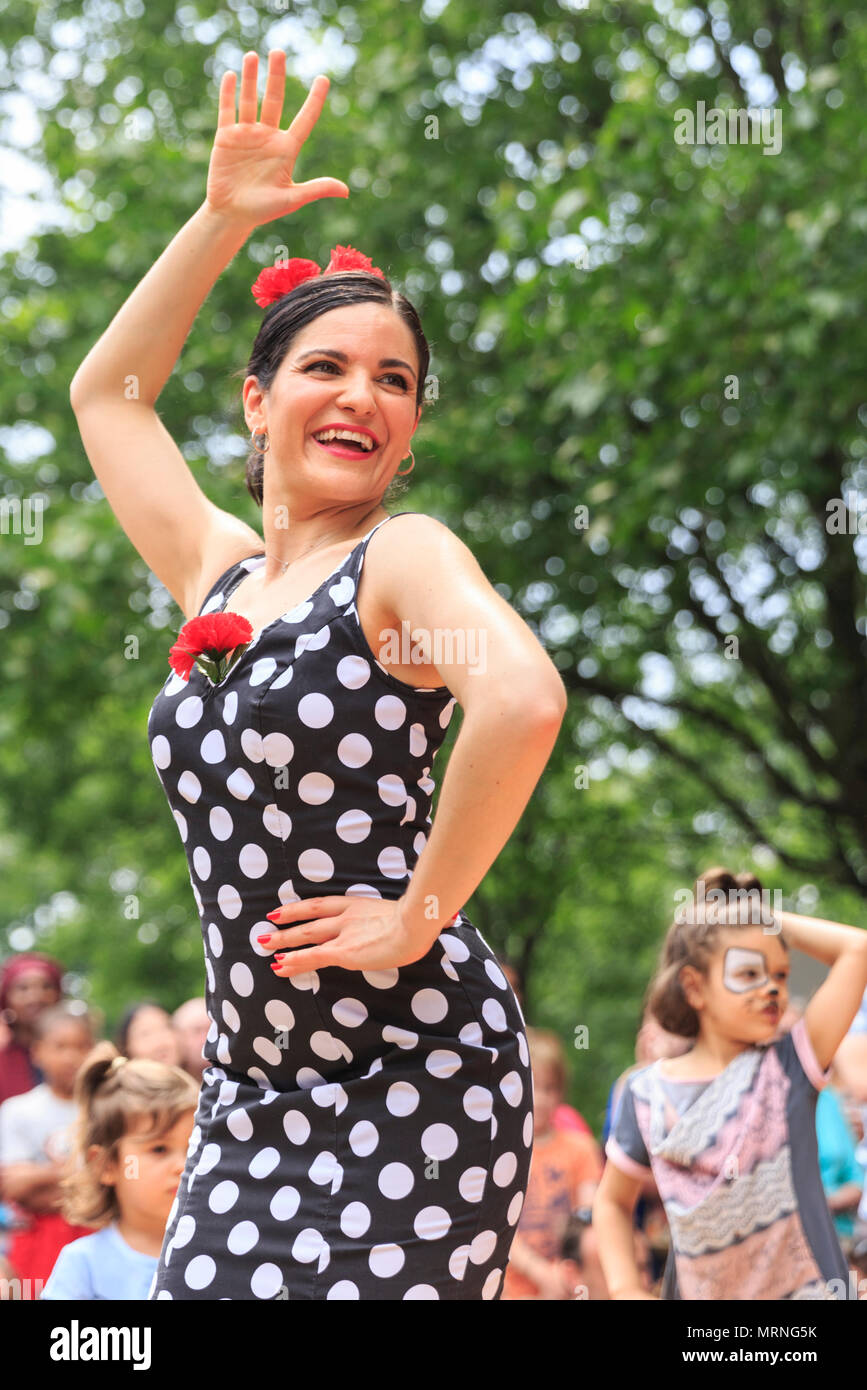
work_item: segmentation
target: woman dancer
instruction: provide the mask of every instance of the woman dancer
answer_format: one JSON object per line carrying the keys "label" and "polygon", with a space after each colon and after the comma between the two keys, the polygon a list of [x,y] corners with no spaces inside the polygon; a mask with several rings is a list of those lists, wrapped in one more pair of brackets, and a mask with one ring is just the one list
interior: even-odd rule
{"label": "woman dancer", "polygon": [[[413,512],[389,514],[382,501],[420,419],[429,352],[415,309],[362,254],[338,247],[325,271],[302,257],[262,274],[253,290],[266,311],[243,385],[244,409],[257,449],[246,483],[262,509],[263,537],[204,498],[154,408],[203,298],[253,229],[320,197],[349,196],[345,183],[326,177],[295,185],[292,168],[325,103],[328,79],[318,76],[288,131],[280,131],[286,56],[273,49],[258,121],[255,53],[244,56],[237,122],[234,73],[223,76],[206,199],[130,297],[76,374],[70,393],[87,453],[121,526],[187,615],[206,618],[175,650],[176,669],[154,701],[148,726],[153,758],[183,840],[202,924],[211,1032],[190,1154],[168,1225],[151,1298],[252,1299],[497,1299],[526,1188],[532,1140],[532,1086],[522,1013],[490,949],[462,909],[512,833],[548,760],[565,712],[564,684],[533,633],[489,584],[469,550],[439,521]],[[431,768],[457,702],[465,714],[431,824]],[[229,611],[231,655],[216,665],[218,625]],[[464,654],[436,642],[442,633],[464,638]]]}

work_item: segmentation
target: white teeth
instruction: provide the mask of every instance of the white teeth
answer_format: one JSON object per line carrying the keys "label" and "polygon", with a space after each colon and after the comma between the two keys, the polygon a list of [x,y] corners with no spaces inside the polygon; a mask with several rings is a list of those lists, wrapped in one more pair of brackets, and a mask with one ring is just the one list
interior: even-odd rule
{"label": "white teeth", "polygon": [[330,430],[316,432],[313,437],[321,442],[330,442],[334,440],[350,440],[360,443],[367,451],[371,451],[374,446],[369,436],[347,430]]}

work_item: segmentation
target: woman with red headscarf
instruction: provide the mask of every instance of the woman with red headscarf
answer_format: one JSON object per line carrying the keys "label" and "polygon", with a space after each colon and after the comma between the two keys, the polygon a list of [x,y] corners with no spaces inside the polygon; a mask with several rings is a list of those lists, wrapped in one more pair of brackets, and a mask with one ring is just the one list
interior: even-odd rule
{"label": "woman with red headscarf", "polygon": [[62,966],[51,957],[35,952],[13,956],[0,969],[0,1018],[5,1024],[6,1039],[0,1038],[0,1104],[11,1097],[24,1093],[42,1082],[44,1078],[30,1056],[35,1019],[42,1010],[59,1002],[62,995]]}

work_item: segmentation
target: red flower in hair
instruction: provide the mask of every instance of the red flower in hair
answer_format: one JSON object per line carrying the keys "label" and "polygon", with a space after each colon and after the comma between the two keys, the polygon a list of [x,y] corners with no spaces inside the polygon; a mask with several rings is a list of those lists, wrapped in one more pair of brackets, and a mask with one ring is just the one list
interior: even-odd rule
{"label": "red flower in hair", "polygon": [[385,277],[381,269],[372,265],[371,258],[350,246],[342,246],[338,245],[332,251],[329,263],[324,273],[333,273],[349,270],[363,270],[384,279]]}
{"label": "red flower in hair", "polygon": [[321,275],[321,270],[318,264],[311,260],[296,257],[263,270],[252,287],[252,294],[261,308],[275,302],[305,280]]}
{"label": "red flower in hair", "polygon": [[[227,612],[196,616],[184,624],[179,633],[177,642],[171,648],[168,660],[173,670],[185,680],[189,679],[194,664],[198,666],[214,686],[220,682],[243,653],[252,638],[253,630],[248,620],[239,614]],[[235,653],[233,660],[228,661],[229,653]]]}

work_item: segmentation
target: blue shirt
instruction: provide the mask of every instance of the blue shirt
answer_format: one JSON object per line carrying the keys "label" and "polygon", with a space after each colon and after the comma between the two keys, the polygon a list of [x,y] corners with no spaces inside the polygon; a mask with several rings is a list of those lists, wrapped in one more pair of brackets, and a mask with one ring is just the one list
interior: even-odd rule
{"label": "blue shirt", "polygon": [[146,1300],[159,1258],[133,1249],[122,1237],[114,1222],[113,1223],[97,1231],[72,1241],[61,1249],[49,1278],[41,1294],[42,1299],[62,1301],[97,1300]]}

